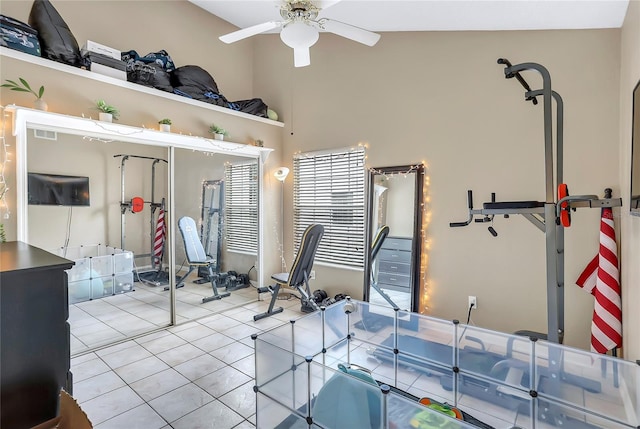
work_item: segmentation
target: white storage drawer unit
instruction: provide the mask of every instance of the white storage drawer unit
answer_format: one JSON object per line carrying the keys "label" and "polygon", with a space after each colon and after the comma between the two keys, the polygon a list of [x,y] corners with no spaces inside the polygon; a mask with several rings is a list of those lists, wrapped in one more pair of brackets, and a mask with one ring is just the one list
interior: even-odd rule
{"label": "white storage drawer unit", "polygon": [[412,238],[408,237],[395,237],[389,236],[384,241],[377,257],[377,275],[376,277],[378,286],[384,289],[411,292],[412,276],[411,278],[412,242]]}

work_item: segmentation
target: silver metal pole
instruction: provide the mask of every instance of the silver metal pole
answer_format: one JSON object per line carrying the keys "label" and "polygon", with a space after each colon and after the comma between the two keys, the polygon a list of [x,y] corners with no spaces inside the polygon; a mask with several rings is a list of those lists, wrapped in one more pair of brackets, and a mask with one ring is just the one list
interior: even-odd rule
{"label": "silver metal pole", "polygon": [[125,247],[125,221],[126,223],[125,214],[126,208],[124,208],[125,200],[125,163],[128,158],[128,155],[123,155],[121,162],[121,205],[120,209],[121,213],[121,244],[120,246],[124,251]]}
{"label": "silver metal pole", "polygon": [[175,149],[173,146],[169,148],[168,159],[169,157],[168,167],[168,211],[168,215],[165,219],[165,224],[167,228],[167,241],[166,245],[169,251],[168,255],[169,271],[170,309],[170,324],[175,326],[176,322],[176,274],[175,235],[175,231],[173,219],[175,219]]}

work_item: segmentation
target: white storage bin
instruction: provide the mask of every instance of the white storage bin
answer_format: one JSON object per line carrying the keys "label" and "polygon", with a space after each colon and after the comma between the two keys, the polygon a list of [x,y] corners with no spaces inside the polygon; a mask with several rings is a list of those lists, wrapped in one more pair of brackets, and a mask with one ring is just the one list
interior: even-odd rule
{"label": "white storage bin", "polygon": [[59,248],[54,253],[65,258],[74,260],[75,264],[73,268],[67,271],[68,276],[69,300],[70,304],[101,298],[119,293],[125,293],[133,290],[133,256],[132,252],[109,246],[99,244],[97,245],[86,245],[70,248]]}

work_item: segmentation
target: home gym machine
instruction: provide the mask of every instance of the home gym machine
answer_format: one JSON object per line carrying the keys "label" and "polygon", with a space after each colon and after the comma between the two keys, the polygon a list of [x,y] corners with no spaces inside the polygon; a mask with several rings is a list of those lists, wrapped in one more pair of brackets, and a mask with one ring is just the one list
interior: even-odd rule
{"label": "home gym machine", "polygon": [[[610,193],[603,199],[599,199],[597,195],[568,195],[567,186],[562,183],[563,177],[563,101],[560,95],[551,89],[551,79],[548,70],[540,64],[532,63],[525,63],[513,65],[506,59],[500,58],[497,62],[504,65],[505,79],[516,78],[525,89],[525,100],[537,105],[539,96],[543,97],[545,171],[546,197],[545,201],[523,201],[497,202],[493,193],[490,202],[484,202],[482,209],[474,209],[472,191],[468,190],[467,196],[469,212],[467,222],[451,222],[449,227],[460,227],[469,225],[474,220],[478,223],[491,222],[496,215],[518,214],[523,216],[544,233],[546,238],[547,319],[548,332],[544,334],[527,331],[519,331],[518,333],[545,339],[557,343],[562,343],[564,332],[564,227],[570,226],[570,211],[580,207],[597,208],[622,206],[621,198],[611,198]],[[542,89],[532,90],[519,72],[531,70],[538,72],[542,77],[543,85]],[[556,101],[556,173],[554,182],[554,171],[552,99]],[[491,225],[489,231],[494,237],[498,234]]]}
{"label": "home gym machine", "polygon": [[[216,261],[213,268],[214,274],[220,273],[221,259],[221,244],[223,221],[224,187],[224,182],[221,180],[205,180],[202,184],[201,236],[201,240],[206,254]],[[199,284],[210,282],[208,271],[201,266],[198,270],[198,275],[199,279],[193,282]]]}
{"label": "home gym machine", "polygon": [[[156,224],[155,216],[157,209],[162,208],[164,203],[164,199],[156,203],[155,196],[156,165],[162,162],[167,163],[165,159],[153,157],[125,154],[116,154],[113,158],[121,158],[121,199],[120,203],[121,221],[121,248],[126,249],[125,245],[126,231],[126,216],[128,212],[135,214],[143,210],[145,204],[148,204],[150,209],[149,229],[150,243],[150,252],[147,254],[136,254],[135,258],[149,257],[151,270],[146,272],[137,272],[136,279],[154,286],[158,286],[168,284],[168,276],[162,269],[162,259],[157,260],[154,256],[154,243]],[[130,159],[139,159],[152,161],[151,168],[151,198],[149,202],[140,197],[134,197],[129,200],[125,200],[125,171],[126,162]]]}
{"label": "home gym machine", "polygon": [[[501,58],[496,61],[504,66],[505,79],[516,78],[525,89],[525,100],[537,105],[537,97],[543,97],[543,106],[546,201],[521,201],[497,202],[493,192],[490,202],[485,202],[481,209],[474,209],[472,191],[467,190],[467,197],[469,216],[465,222],[451,222],[449,227],[464,227],[474,222],[479,223],[492,222],[496,215],[507,217],[512,214],[522,215],[541,231],[546,234],[547,332],[541,333],[526,330],[516,331],[518,335],[528,336],[532,341],[543,339],[555,343],[562,343],[564,334],[564,228],[570,226],[570,212],[582,207],[593,208],[618,207],[622,205],[621,198],[611,198],[611,190],[607,188],[605,192],[605,198],[601,199],[596,195],[569,195],[566,184],[562,183],[563,177],[563,101],[560,95],[552,90],[550,74],[546,68],[536,63],[524,63],[513,65],[506,59]],[[545,370],[552,375],[546,392],[553,396],[559,392],[561,380],[591,392],[599,392],[601,388],[600,383],[575,375],[570,377],[563,369],[563,360],[559,348],[551,347],[549,351],[548,366]],[[539,409],[538,416],[542,421],[552,422],[557,426],[569,428],[595,428],[589,424],[576,422],[566,417],[560,408],[548,404],[545,412]],[[536,71],[542,76],[542,89],[532,90],[519,72]],[[556,169],[554,181],[554,171],[552,100],[556,102],[556,136],[555,145]],[[498,234],[491,225],[488,230],[495,238]],[[532,395],[538,393],[532,390]]]}

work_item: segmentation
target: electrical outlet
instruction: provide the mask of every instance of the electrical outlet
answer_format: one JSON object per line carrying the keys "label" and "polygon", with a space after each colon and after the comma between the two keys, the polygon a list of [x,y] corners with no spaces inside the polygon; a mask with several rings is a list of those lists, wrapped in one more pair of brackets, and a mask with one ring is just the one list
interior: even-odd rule
{"label": "electrical outlet", "polygon": [[477,300],[476,296],[468,296],[468,308],[472,308],[471,307],[473,304],[473,308],[476,309],[478,308]]}
{"label": "electrical outlet", "polygon": [[315,270],[311,270],[310,274],[309,279],[312,280],[316,278],[316,275]]}

